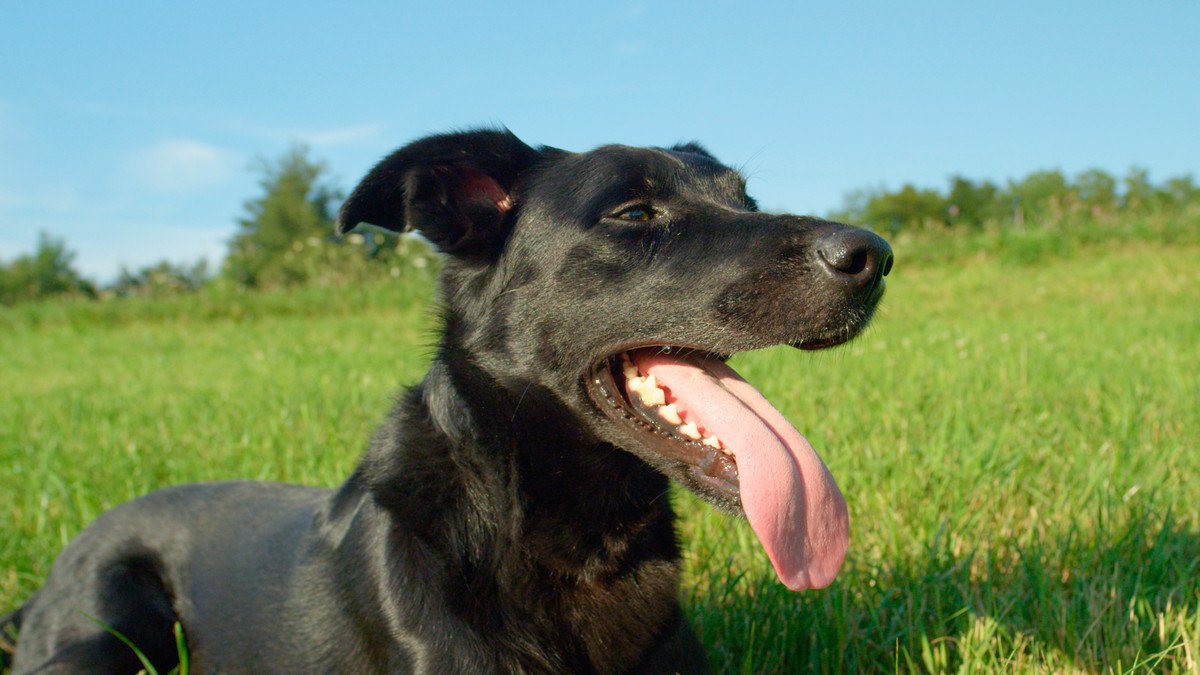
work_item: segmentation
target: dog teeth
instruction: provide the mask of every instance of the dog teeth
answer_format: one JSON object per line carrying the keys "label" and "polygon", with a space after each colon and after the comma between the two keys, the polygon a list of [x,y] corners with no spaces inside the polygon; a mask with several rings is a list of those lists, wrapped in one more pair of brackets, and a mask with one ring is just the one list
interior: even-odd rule
{"label": "dog teeth", "polygon": [[651,407],[660,406],[665,404],[665,393],[662,389],[651,386],[651,375],[644,384],[639,394],[642,401],[646,406]]}
{"label": "dog teeth", "polygon": [[681,425],[683,421],[678,411],[678,407],[673,403],[672,404],[664,405],[657,410],[658,413],[662,419],[673,426]]}
{"label": "dog teeth", "polygon": [[644,413],[649,413],[651,409],[664,421],[674,427],[676,432],[680,437],[699,442],[706,446],[717,449],[724,453],[729,454],[725,446],[717,437],[706,430],[702,433],[698,424],[694,421],[684,422],[682,412],[675,403],[667,404],[665,391],[659,387],[654,374],[641,376],[636,366],[627,355],[621,355],[622,372],[625,376],[627,392],[635,394],[645,408]]}
{"label": "dog teeth", "polygon": [[658,387],[655,377],[651,374],[643,378],[636,376],[627,378],[626,383],[627,388],[631,393],[636,393],[644,405],[651,407],[659,406],[665,404],[665,392]]}
{"label": "dog teeth", "polygon": [[660,389],[654,388],[656,389],[643,389],[640,395],[644,404],[651,407],[656,406],[662,406],[665,402],[665,393]]}
{"label": "dog teeth", "polygon": [[677,430],[681,435],[694,440],[701,440],[702,436],[696,423],[690,421],[678,427]]}
{"label": "dog teeth", "polygon": [[623,354],[621,358],[622,364],[622,372],[627,380],[635,378],[639,375],[637,368],[632,362],[628,356]]}

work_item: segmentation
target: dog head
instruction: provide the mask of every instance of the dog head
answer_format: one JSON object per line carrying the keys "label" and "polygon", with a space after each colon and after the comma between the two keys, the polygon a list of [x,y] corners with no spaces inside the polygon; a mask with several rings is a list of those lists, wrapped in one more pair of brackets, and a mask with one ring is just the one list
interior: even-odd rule
{"label": "dog head", "polygon": [[340,212],[340,230],[365,222],[397,231],[416,230],[448,255],[443,281],[443,301],[466,353],[501,386],[517,391],[535,386],[553,393],[591,439],[627,450],[720,508],[747,515],[782,580],[794,589],[828,585],[843,560],[848,536],[848,520],[842,495],[813,448],[763,397],[724,363],[733,353],[782,344],[813,350],[851,340],[866,326],[882,295],[893,254],[885,241],[869,232],[813,218],[760,213],[741,176],[695,143],[665,148],[606,146],[582,154],[528,146],[506,131],[477,131],[429,137],[402,148],[378,164],[354,191]]}

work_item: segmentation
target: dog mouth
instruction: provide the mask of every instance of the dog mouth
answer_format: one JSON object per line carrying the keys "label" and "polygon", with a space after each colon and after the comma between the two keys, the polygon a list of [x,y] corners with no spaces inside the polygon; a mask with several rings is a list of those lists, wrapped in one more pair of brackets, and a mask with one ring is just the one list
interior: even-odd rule
{"label": "dog mouth", "polygon": [[816,351],[830,348],[841,345],[850,340],[858,334],[858,329],[848,327],[842,330],[834,332],[821,336],[808,338],[794,343],[790,346],[806,351]]}
{"label": "dog mouth", "polygon": [[663,345],[636,347],[617,351],[597,361],[590,369],[587,388],[595,404],[612,420],[634,431],[643,448],[663,459],[663,464],[682,470],[685,485],[717,504],[740,504],[782,582],[794,590],[823,587],[831,583],[843,561],[848,542],[848,517],[845,501],[827,468],[807,440],[752,386],[725,363],[727,356],[693,348]]}
{"label": "dog mouth", "polygon": [[591,381],[594,398],[602,398],[602,408],[610,416],[630,426],[643,436],[643,441],[665,459],[678,461],[688,466],[691,475],[733,503],[739,499],[739,476],[736,461],[729,449],[671,390],[658,381],[655,374],[639,369],[638,362],[650,357],[686,360],[705,359],[724,361],[726,356],[681,347],[657,346],[618,352],[600,361],[593,367]]}

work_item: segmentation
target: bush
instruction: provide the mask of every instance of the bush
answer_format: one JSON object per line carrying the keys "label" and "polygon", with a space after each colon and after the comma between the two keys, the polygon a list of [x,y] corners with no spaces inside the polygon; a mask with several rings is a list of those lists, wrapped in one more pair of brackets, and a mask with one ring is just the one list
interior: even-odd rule
{"label": "bush", "polygon": [[123,267],[116,282],[107,290],[119,296],[156,296],[195,291],[205,284],[210,278],[207,261],[203,259],[191,265],[175,264],[165,260],[134,272]]}
{"label": "bush", "polygon": [[7,264],[0,262],[0,304],[9,305],[25,301],[38,300],[56,296],[70,295],[96,297],[95,285],[84,279],[73,267],[74,253],[67,250],[65,242],[42,232],[39,237],[37,250],[31,255],[20,256]]}
{"label": "bush", "polygon": [[1121,181],[1100,169],[1089,169],[1071,179],[1058,170],[1035,171],[1020,179],[1010,179],[1004,188],[988,181],[976,182],[962,176],[951,176],[946,193],[906,184],[894,192],[880,188],[855,191],[846,196],[842,209],[831,214],[831,218],[869,226],[894,235],[903,230],[969,227],[975,229],[1000,228],[1022,229],[1028,225],[1042,228],[1108,226],[1116,220],[1130,222],[1152,216],[1186,217],[1192,210],[1200,208],[1200,191],[1190,175],[1170,178],[1160,186],[1153,183],[1145,170],[1134,167]]}

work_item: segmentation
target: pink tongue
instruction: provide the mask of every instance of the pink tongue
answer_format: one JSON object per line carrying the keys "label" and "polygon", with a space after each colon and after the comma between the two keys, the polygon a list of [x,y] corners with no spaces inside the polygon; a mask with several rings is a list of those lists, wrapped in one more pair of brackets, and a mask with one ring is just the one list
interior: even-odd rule
{"label": "pink tongue", "polygon": [[689,418],[717,435],[734,456],[738,468],[741,500],[747,517],[782,582],[791,589],[822,588],[832,582],[843,561],[848,543],[848,514],[844,499],[831,474],[807,440],[756,390],[725,363],[713,358],[664,354],[656,350],[640,350],[630,354],[641,372],[654,375],[658,383],[670,391]]}

